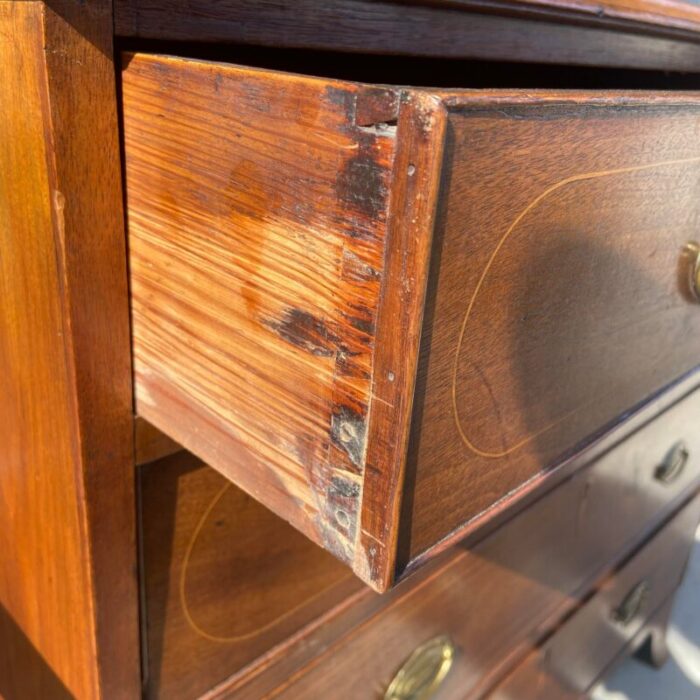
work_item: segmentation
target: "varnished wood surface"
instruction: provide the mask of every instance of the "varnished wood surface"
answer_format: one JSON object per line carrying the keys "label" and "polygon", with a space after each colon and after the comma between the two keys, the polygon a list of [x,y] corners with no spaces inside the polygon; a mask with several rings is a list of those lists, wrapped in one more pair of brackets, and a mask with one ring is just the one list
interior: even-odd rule
{"label": "varnished wood surface", "polygon": [[[446,540],[474,530],[500,509],[553,475],[547,470],[577,447],[697,365],[700,306],[691,299],[683,247],[696,236],[700,103],[697,95],[417,90],[358,85],[184,59],[127,55],[124,76],[125,133],[137,408],[140,414],[344,561],[378,591],[392,584],[397,554],[400,574]],[[409,460],[404,470],[408,421],[413,415]],[[423,338],[416,376],[416,355],[423,315]]]}
{"label": "varnished wood surface", "polygon": [[[654,659],[649,659],[653,665],[661,665],[666,652],[665,641],[669,618],[675,598],[676,590],[645,623],[642,628],[624,650],[611,660],[604,673],[604,678],[618,665],[634,654],[640,662],[648,663],[646,656],[650,650],[646,645],[653,644]],[[518,668],[496,686],[489,695],[492,700],[519,700],[531,696],[533,679],[525,677],[522,668]],[[533,680],[538,693],[537,697],[549,700],[582,700],[591,694],[582,694],[573,687],[563,685],[555,676],[544,670]],[[520,685],[521,681],[525,681],[525,688]],[[528,661],[520,666],[524,667]]]}
{"label": "varnished wood surface", "polygon": [[59,698],[135,698],[139,687],[131,387],[126,266],[112,41],[111,2],[100,0],[86,4],[67,0],[54,2],[0,2],[0,287],[0,561],[0,696],[9,700]]}
{"label": "varnished wood surface", "polygon": [[141,468],[141,529],[148,671],[145,697],[173,699],[195,698],[298,633],[304,626],[317,624],[326,613],[363,587],[350,570],[190,454],[183,452]]}
{"label": "varnished wood surface", "polygon": [[354,562],[355,572],[381,590],[391,587],[393,580],[399,530],[397,526],[403,495],[404,469],[411,425],[414,379],[418,364],[419,341],[421,336],[427,272],[435,213],[440,185],[440,174],[446,125],[446,114],[428,92],[402,96],[402,105],[398,120],[398,141],[393,180],[391,217],[385,244],[387,252],[382,272],[383,292],[379,305],[375,332],[370,411],[363,479],[360,527]]}
{"label": "varnished wood surface", "polygon": [[676,104],[616,96],[527,95],[515,98],[456,94],[446,98],[450,111],[446,162],[449,168],[435,233],[407,485],[410,502],[404,504],[404,528],[410,523],[410,558],[429,548],[449,531],[487,509],[596,430],[698,364],[697,341],[700,331],[700,306],[690,295],[685,245],[697,237],[697,192],[700,185],[700,152],[696,137],[700,122],[700,103],[694,98]]}
{"label": "varnished wood surface", "polygon": [[[457,645],[458,656],[441,698],[481,697],[495,681],[525,654],[534,643],[569,615],[595,580],[581,580],[581,589],[567,596],[566,568],[573,582],[575,567],[571,566],[570,550],[577,541],[566,537],[553,546],[547,535],[537,535],[534,523],[553,514],[543,508],[529,520],[513,521],[506,530],[467,554],[463,553],[446,565],[422,573],[384,598],[388,603],[363,625],[349,632],[303,669],[293,674],[278,673],[277,678],[253,679],[248,687],[240,682],[234,685],[230,693],[218,693],[212,697],[249,698],[259,697],[256,693],[269,692],[273,697],[314,698],[338,688],[338,698],[362,697],[368,689],[384,690],[395,672],[416,646],[434,636],[448,633]],[[537,561],[525,562],[531,552],[538,552]],[[267,687],[276,680],[278,685],[273,693]],[[604,538],[602,526],[597,538]]]}
{"label": "varnished wood surface", "polygon": [[[700,473],[700,438],[688,444],[692,458],[676,481],[663,485],[653,476],[675,438],[693,436],[700,395],[694,395],[673,407],[589,467],[583,469],[475,546],[458,546],[388,594],[379,597],[365,588],[341,603],[342,595],[329,600],[336,608],[306,605],[298,618],[286,620],[294,628],[291,639],[257,660],[232,641],[226,646],[193,634],[184,621],[177,595],[186,539],[226,481],[203,467],[187,472],[197,462],[180,455],[147,468],[144,505],[148,618],[152,629],[166,629],[167,641],[151,659],[153,678],[159,673],[203,685],[209,679],[234,674],[208,697],[256,698],[280,692],[291,697],[322,697],[333,687],[334,697],[362,697],[367,688],[385,688],[397,668],[418,644],[435,635],[450,633],[458,644],[460,656],[450,687],[470,697],[483,693],[571,611],[610,570],[623,560],[698,487]],[[255,566],[236,568],[239,581],[233,586],[226,577],[248,549],[261,553],[268,573],[285,560],[268,555],[264,537],[274,536],[277,549],[285,526],[230,486],[223,518],[208,517],[221,525],[202,540],[200,565],[194,599],[209,602],[205,611],[222,610],[215,622],[231,626],[227,611],[236,604],[230,594],[235,588],[239,600],[247,601],[260,575]],[[290,583],[296,576],[292,567],[263,588],[273,599],[266,605],[271,615],[282,600],[290,610]],[[289,629],[280,624],[253,636],[249,644],[258,651],[280,638],[276,632]],[[185,669],[180,659],[192,653],[202,660],[199,670]],[[230,526],[243,532],[248,545],[231,546],[236,537]],[[250,528],[246,516],[267,526]],[[158,634],[152,642],[158,648]]]}
{"label": "varnished wood surface", "polygon": [[700,54],[696,36],[700,29],[700,10],[692,3],[655,0],[616,0],[600,3],[589,0],[535,0],[522,2],[454,1],[391,2],[367,0],[335,0],[321,4],[313,0],[287,0],[280,2],[241,0],[117,0],[115,10],[116,31],[121,36],[169,40],[223,42],[371,53],[519,61],[696,71]]}
{"label": "varnished wood surface", "polygon": [[695,2],[682,0],[606,0],[599,2],[592,0],[519,0],[502,2],[498,0],[425,0],[425,4],[433,6],[458,7],[464,9],[480,7],[506,12],[510,11],[568,13],[587,17],[595,16],[599,20],[626,19],[658,26],[696,29],[700,27],[700,9]]}
{"label": "varnished wood surface", "polygon": [[[700,513],[700,499],[696,497],[619,572],[604,583],[600,590],[495,690],[488,697],[494,700],[532,700],[583,697],[628,645],[634,645],[635,638],[656,616],[661,616],[668,607],[670,598],[681,582],[686,562],[692,547]],[[637,614],[625,625],[615,618],[616,611],[633,589],[641,583],[648,584],[648,591]],[[652,634],[658,634],[657,630],[651,629]]]}

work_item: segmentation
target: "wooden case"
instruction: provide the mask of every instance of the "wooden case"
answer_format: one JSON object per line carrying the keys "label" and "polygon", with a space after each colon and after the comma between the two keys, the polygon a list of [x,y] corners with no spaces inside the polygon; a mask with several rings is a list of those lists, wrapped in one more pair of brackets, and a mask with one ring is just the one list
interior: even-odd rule
{"label": "wooden case", "polygon": [[139,413],[342,560],[370,585],[382,591],[409,568],[482,525],[511,504],[551,479],[565,457],[697,364],[700,311],[691,281],[700,213],[700,96],[688,95],[439,91],[361,85],[198,61],[136,54],[124,58],[123,95],[136,400]]}
{"label": "wooden case", "polygon": [[[700,27],[700,11],[694,3],[674,0],[458,0],[325,0],[276,0],[268,3],[239,0],[114,0],[116,34],[134,39],[150,39],[239,45],[244,44],[353,53],[353,66],[378,64],[364,60],[368,54],[386,54],[412,57],[471,58],[494,61],[537,62],[540,67],[527,69],[540,82],[547,63],[665,70],[696,71],[700,54],[697,38]],[[504,76],[519,70],[512,65],[505,68]],[[485,68],[477,64],[469,69],[480,72]],[[444,63],[433,68],[442,73],[446,67]],[[670,84],[674,76],[664,76],[664,83]]]}

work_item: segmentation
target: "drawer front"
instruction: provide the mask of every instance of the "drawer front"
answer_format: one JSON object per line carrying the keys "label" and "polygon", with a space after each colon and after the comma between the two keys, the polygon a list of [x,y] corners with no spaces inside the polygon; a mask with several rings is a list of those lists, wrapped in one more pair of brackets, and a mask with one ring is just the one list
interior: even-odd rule
{"label": "drawer front", "polygon": [[700,498],[696,497],[619,572],[614,576],[537,651],[530,656],[491,696],[494,700],[523,700],[541,698],[577,698],[587,692],[659,610],[668,604],[669,599],[680,583],[693,542],[700,512]]}
{"label": "drawer front", "polygon": [[370,586],[383,591],[410,566],[437,552],[435,545],[475,529],[536,484],[545,483],[559,458],[697,364],[700,307],[690,289],[693,241],[700,214],[700,98],[651,95],[453,92],[378,87],[157,56],[126,55],[123,79],[125,145],[136,404],[139,413],[354,569]]}
{"label": "drawer front", "polygon": [[[547,627],[558,621],[593,584],[627,555],[698,485],[700,474],[700,440],[689,430],[700,407],[700,393],[695,392],[588,467],[581,470],[475,546],[455,548],[440,561],[388,595],[376,596],[362,585],[349,570],[191,454],[181,452],[140,468],[140,510],[146,659],[148,663],[147,697],[192,698],[234,674],[242,675],[233,697],[259,698],[327,648],[333,656],[332,662],[315,660],[299,688],[334,687],[360,691],[364,684],[384,687],[416,646],[447,633],[459,650],[449,682],[465,692],[482,689],[510,658],[525,654]],[[677,445],[682,443],[690,456],[682,465]],[[268,671],[251,670],[265,658]],[[373,623],[359,625],[374,614]]]}
{"label": "drawer front", "polygon": [[[494,550],[483,549],[444,568],[430,583],[414,586],[412,593],[378,613],[370,622],[350,635],[279,690],[279,697],[306,699],[330,696],[341,698],[380,697],[409,658],[424,645],[447,639],[451,642],[452,666],[433,696],[437,700],[481,697],[489,677],[493,677],[499,664],[507,668],[525,651],[524,628],[532,645],[536,635],[554,627],[552,599],[558,602],[561,615],[565,596],[547,576],[546,569],[540,569],[541,598],[534,594],[532,571],[524,577],[511,550],[509,559],[493,560]],[[492,697],[506,699],[577,697],[586,690],[678,586],[700,514],[700,500],[695,500],[662,529],[622,570],[607,581],[593,599],[576,612],[539,652],[526,659]],[[423,677],[433,672],[438,677],[439,665],[432,657],[432,663],[425,663]],[[552,678],[545,680],[542,665],[551,670]],[[541,693],[543,687],[550,688],[551,694]]]}
{"label": "drawer front", "polygon": [[[516,518],[530,532],[538,532],[538,539],[522,550],[520,562],[525,571],[545,571],[552,586],[566,590],[579,581],[599,574],[603,566],[645,534],[700,484],[700,432],[697,428],[700,411],[700,390],[696,390],[601,456],[587,468],[583,468]],[[513,552],[517,550],[515,539],[519,537],[520,527],[512,527],[508,523],[496,537],[504,537],[511,532]]]}
{"label": "drawer front", "polygon": [[700,170],[699,105],[630,104],[600,95],[599,99],[581,98],[557,102],[502,98],[498,107],[484,99],[457,98],[450,114],[445,158],[451,165],[439,203],[417,388],[414,451],[408,461],[414,491],[407,512],[411,558],[430,548],[440,537],[470,521],[591,434],[699,363],[700,313],[695,286],[697,252],[690,242],[698,241]]}
{"label": "drawer front", "polygon": [[[490,597],[499,596],[490,603],[462,563],[461,580],[448,574],[383,612],[323,658],[282,688],[275,697],[308,699],[332,695],[339,698],[380,697],[404,668],[399,681],[406,685],[411,672],[425,686],[434,681],[434,692],[425,696],[435,700],[449,700],[483,696],[475,680],[487,670],[480,664],[486,655],[479,649],[499,647],[503,662],[508,664],[508,635],[518,624],[544,628],[538,607],[521,608],[519,604],[534,602],[513,597],[514,588],[495,578],[491,580]],[[489,697],[500,700],[579,698],[600,676],[679,585],[700,515],[700,500],[696,498],[656,535],[540,648],[523,662]],[[448,642],[452,664],[443,679],[434,647]],[[424,653],[426,645],[434,652],[419,665],[414,655]],[[490,617],[490,626],[479,630],[481,637],[472,628],[481,624],[481,618]],[[502,628],[498,608],[507,608],[508,618]]]}

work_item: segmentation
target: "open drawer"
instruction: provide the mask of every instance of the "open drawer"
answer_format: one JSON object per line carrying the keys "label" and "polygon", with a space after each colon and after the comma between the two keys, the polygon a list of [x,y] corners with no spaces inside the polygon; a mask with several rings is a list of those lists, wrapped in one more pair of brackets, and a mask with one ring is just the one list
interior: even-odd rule
{"label": "open drawer", "polygon": [[552,467],[626,412],[699,364],[698,239],[700,235],[700,95],[425,90],[363,85],[177,58],[137,54],[124,56],[123,100],[136,397],[137,412],[342,560],[370,585],[383,591],[409,567],[478,527],[554,474]]}

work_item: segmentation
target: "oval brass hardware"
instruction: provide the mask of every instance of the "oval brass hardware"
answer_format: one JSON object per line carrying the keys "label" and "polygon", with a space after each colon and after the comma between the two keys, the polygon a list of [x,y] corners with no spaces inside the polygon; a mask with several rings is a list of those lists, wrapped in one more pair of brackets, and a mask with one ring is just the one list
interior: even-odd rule
{"label": "oval brass hardware", "polygon": [[696,301],[700,301],[700,243],[692,242],[687,244],[685,251],[689,262],[689,286],[691,294]]}
{"label": "oval brass hardware", "polygon": [[396,674],[389,686],[384,696],[384,700],[427,700],[435,694],[447,675],[453,663],[455,652],[455,648],[448,636],[440,636],[430,640],[416,648]]}
{"label": "oval brass hardware", "polygon": [[689,449],[685,443],[681,441],[674,446],[669,453],[663,463],[656,468],[654,475],[657,480],[665,484],[669,484],[675,481],[681,474],[685,468],[690,456]]}
{"label": "oval brass hardware", "polygon": [[621,603],[613,612],[613,620],[623,626],[627,625],[641,613],[646,606],[648,601],[650,589],[650,584],[646,581],[641,581],[632,589]]}

